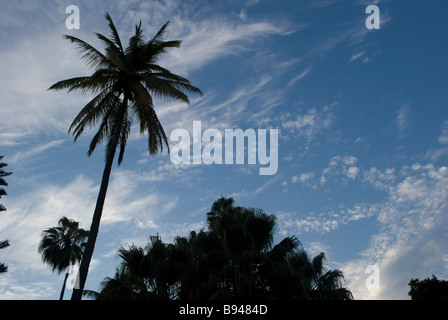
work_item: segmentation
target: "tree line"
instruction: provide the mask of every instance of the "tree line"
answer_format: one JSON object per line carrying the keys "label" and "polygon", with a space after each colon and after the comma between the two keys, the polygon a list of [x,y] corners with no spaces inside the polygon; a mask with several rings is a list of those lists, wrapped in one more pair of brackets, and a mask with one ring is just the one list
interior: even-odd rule
{"label": "tree line", "polygon": [[[341,270],[327,270],[325,263],[325,254],[321,253],[312,258],[307,254],[299,240],[294,236],[287,237],[273,246],[276,217],[259,209],[235,206],[232,198],[222,197],[215,201],[207,215],[208,230],[191,231],[189,235],[176,237],[173,243],[164,243],[160,236],[151,236],[148,243],[142,247],[134,245],[120,246],[117,253],[121,261],[112,277],[107,277],[100,283],[98,291],[88,290],[83,291],[84,296],[97,300],[253,300],[257,299],[308,300],[352,300],[353,296],[349,289],[342,286],[344,278]],[[61,272],[77,259],[87,234],[81,229],[76,237],[78,226],[66,218],[62,218],[59,227],[46,229],[39,249],[45,261],[56,271]],[[69,254],[69,250],[76,251],[73,255]]]}

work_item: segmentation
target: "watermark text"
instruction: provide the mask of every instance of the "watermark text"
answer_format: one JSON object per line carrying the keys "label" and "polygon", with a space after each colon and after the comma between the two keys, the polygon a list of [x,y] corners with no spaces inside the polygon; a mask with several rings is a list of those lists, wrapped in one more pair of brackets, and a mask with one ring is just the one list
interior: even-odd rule
{"label": "watermark text", "polygon": [[[176,165],[185,164],[245,164],[247,154],[247,164],[252,165],[259,164],[266,167],[259,167],[259,175],[273,175],[277,173],[278,167],[278,129],[269,129],[269,140],[267,129],[247,129],[244,131],[241,129],[224,129],[224,138],[221,131],[211,128],[202,132],[202,125],[201,121],[193,121],[193,125],[192,136],[188,130],[180,128],[172,131],[170,137],[170,142],[178,142],[173,146],[171,146],[170,158],[172,163]],[[269,147],[269,155],[267,150]]]}

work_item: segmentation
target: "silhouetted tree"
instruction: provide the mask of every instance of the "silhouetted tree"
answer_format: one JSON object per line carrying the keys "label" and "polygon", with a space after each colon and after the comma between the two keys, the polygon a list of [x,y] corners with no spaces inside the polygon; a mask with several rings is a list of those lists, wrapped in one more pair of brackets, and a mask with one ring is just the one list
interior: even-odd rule
{"label": "silhouetted tree", "polygon": [[119,147],[118,166],[122,161],[133,117],[139,121],[141,134],[148,133],[148,151],[152,156],[162,151],[164,145],[169,148],[167,137],[154,109],[152,95],[164,97],[191,103],[186,93],[195,93],[202,94],[199,89],[191,85],[187,79],[172,73],[166,69],[156,64],[161,55],[171,48],[179,47],[182,41],[163,41],[163,35],[169,23],[164,24],[154,37],[146,43],[143,39],[143,32],[141,24],[136,25],[135,34],[129,39],[129,46],[125,49],[110,15],[106,12],[106,17],[111,33],[109,38],[97,33],[97,37],[106,44],[105,55],[86,42],[75,37],[67,35],[64,37],[75,44],[82,57],[95,71],[91,76],[72,78],[54,84],[48,89],[74,91],[78,90],[97,94],[81,111],[74,120],[69,131],[73,131],[75,142],[86,128],[99,123],[99,129],[92,140],[88,151],[89,157],[98,145],[105,139],[107,140],[104,172],[90,229],[90,233],[80,268],[80,289],[74,289],[72,299],[77,300],[81,299],[82,294],[99,229],[100,222],[113,162],[117,148]]}
{"label": "silhouetted tree", "polygon": [[[7,172],[2,168],[4,168],[8,165],[6,163],[0,162],[0,182],[0,186],[8,186],[8,184],[5,180],[4,177],[6,177],[12,174],[12,172]],[[6,248],[10,246],[9,240],[5,239],[7,240],[0,240],[0,249],[2,249]],[[4,273],[7,272],[8,268],[6,264],[2,262],[0,262],[0,273]],[[0,188],[0,200],[2,198],[1,197],[7,195],[7,193],[4,188]],[[6,211],[5,205],[1,204],[0,205],[0,212]],[[0,161],[4,158],[4,156],[0,156]]]}
{"label": "silhouetted tree", "polygon": [[448,300],[448,281],[444,280],[440,280],[434,275],[432,275],[432,278],[426,278],[423,280],[415,279],[411,279],[409,283],[410,289],[408,293],[412,300]]}
{"label": "silhouetted tree", "polygon": [[207,216],[209,231],[191,232],[188,237],[177,237],[173,244],[164,244],[159,237],[152,238],[146,249],[132,246],[125,250],[121,247],[119,252],[122,262],[118,268],[114,278],[107,278],[101,283],[100,292],[90,292],[90,296],[96,299],[166,299],[199,300],[217,299],[221,300],[264,299],[319,299],[323,300],[338,299],[353,299],[350,290],[342,287],[343,275],[340,270],[326,270],[324,252],[310,259],[296,237],[287,237],[276,245],[272,246],[276,217],[265,213],[260,209],[236,207],[232,198],[220,198],[213,205]]}
{"label": "silhouetted tree", "polygon": [[186,258],[178,259],[181,250],[172,244],[164,244],[158,236],[152,236],[147,246],[143,248],[132,245],[127,248],[121,246],[118,250],[118,255],[122,261],[117,269],[113,278],[106,277],[100,284],[100,291],[85,290],[84,295],[97,300],[173,300],[178,298],[179,289]]}
{"label": "silhouetted tree", "polygon": [[59,274],[65,270],[66,271],[60,296],[60,300],[63,300],[67,279],[69,275],[69,267],[74,265],[80,262],[83,256],[83,249],[85,245],[85,241],[89,233],[85,230],[79,227],[79,223],[66,217],[62,217],[58,222],[58,226],[45,229],[42,233],[42,239],[38,247],[38,251],[42,256],[42,260],[51,267],[52,271]]}

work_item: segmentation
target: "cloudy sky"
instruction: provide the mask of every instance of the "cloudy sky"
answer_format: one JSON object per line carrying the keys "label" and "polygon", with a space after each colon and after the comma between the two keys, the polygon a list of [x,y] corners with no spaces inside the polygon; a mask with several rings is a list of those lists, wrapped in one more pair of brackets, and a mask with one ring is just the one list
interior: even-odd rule
{"label": "cloudy sky", "polygon": [[[0,299],[57,299],[63,279],[43,264],[37,250],[42,230],[54,226],[63,215],[81,222],[81,227],[89,228],[104,163],[104,148],[98,148],[90,158],[86,154],[94,131],[86,132],[75,144],[68,131],[71,121],[91,97],[83,94],[46,91],[56,81],[91,73],[62,34],[73,35],[103,49],[94,32],[108,33],[104,12],[110,12],[123,39],[128,39],[140,18],[148,40],[167,21],[171,22],[165,38],[183,40],[181,48],[169,51],[159,62],[162,66],[189,79],[205,93],[202,97],[193,96],[191,105],[156,99],[156,110],[168,135],[177,127],[192,131],[193,121],[201,121],[203,129],[278,129],[278,170],[275,175],[259,176],[260,164],[220,165],[173,165],[167,153],[152,157],[147,154],[145,138],[132,131],[122,166],[114,166],[99,235],[86,288],[96,290],[103,277],[112,276],[117,263],[116,250],[119,245],[133,244],[144,245],[149,237],[158,233],[166,243],[206,226],[206,213],[219,196],[233,197],[237,205],[260,208],[278,217],[276,242],[289,235],[296,235],[310,254],[326,253],[329,267],[341,269],[356,299],[408,299],[409,279],[434,276],[448,278],[448,168],[448,108],[447,104],[448,42],[446,31],[447,2],[443,0],[418,1],[340,0],[296,1],[290,0],[162,1],[112,0],[44,1],[40,0],[6,1],[0,3],[0,152],[13,175],[8,177],[7,196],[0,200],[8,209],[0,215],[0,239],[10,239],[11,247],[0,251],[0,260],[8,265],[10,271],[0,276]],[[376,4],[380,10],[380,30],[366,28],[366,6]],[[66,10],[70,4],[80,8],[80,29],[66,29]],[[366,268],[376,265],[380,273],[380,288],[368,288]]]}

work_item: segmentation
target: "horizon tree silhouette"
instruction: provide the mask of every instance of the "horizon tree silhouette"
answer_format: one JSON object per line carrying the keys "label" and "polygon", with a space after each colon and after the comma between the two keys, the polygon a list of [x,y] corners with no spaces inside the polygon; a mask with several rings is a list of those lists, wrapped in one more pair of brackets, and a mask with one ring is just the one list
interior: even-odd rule
{"label": "horizon tree silhouette", "polygon": [[117,253],[121,260],[113,278],[107,277],[101,282],[99,292],[89,291],[85,293],[88,297],[99,300],[242,300],[353,300],[350,289],[342,287],[343,275],[340,270],[328,270],[325,266],[325,254],[321,253],[311,259],[295,236],[286,237],[279,243],[273,246],[272,242],[277,218],[258,209],[235,206],[233,198],[219,198],[212,206],[211,212],[207,213],[208,230],[191,231],[188,237],[177,236],[173,244],[163,242],[159,236],[150,238],[149,243],[144,247],[139,247],[133,244],[126,248],[121,246]]}

